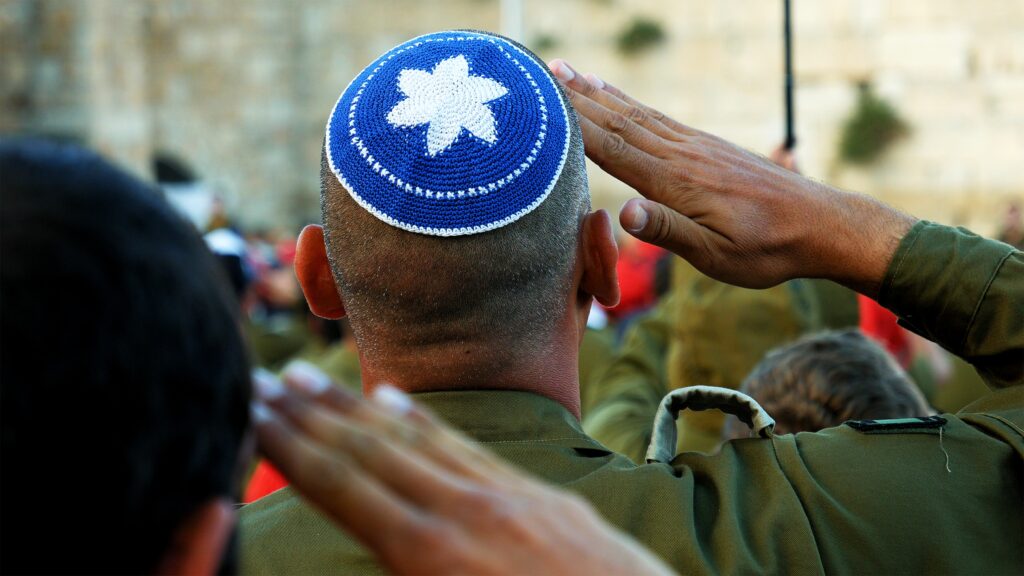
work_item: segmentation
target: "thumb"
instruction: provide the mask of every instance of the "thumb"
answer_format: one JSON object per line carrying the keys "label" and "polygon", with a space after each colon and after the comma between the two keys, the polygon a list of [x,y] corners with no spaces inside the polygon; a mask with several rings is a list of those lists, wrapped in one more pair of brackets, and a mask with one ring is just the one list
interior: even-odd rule
{"label": "thumb", "polygon": [[666,249],[689,261],[699,268],[700,262],[707,256],[697,249],[705,244],[701,241],[702,228],[689,218],[659,203],[640,198],[635,198],[626,202],[619,214],[620,223],[626,232],[638,239]]}

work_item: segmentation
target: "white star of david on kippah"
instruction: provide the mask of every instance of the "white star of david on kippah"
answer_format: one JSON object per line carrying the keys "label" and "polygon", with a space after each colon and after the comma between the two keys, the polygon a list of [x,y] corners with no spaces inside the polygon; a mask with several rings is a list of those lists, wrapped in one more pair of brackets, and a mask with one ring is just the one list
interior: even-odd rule
{"label": "white star of david on kippah", "polygon": [[427,123],[427,154],[434,157],[455,143],[464,128],[477,138],[489,144],[494,144],[497,140],[496,121],[493,113],[486,103],[503,96],[508,92],[505,86],[491,78],[469,75],[469,63],[462,54],[441,61],[435,65],[432,72],[418,69],[403,69],[397,79],[398,88],[407,98],[397,103],[387,115],[388,122],[396,128],[416,126]]}

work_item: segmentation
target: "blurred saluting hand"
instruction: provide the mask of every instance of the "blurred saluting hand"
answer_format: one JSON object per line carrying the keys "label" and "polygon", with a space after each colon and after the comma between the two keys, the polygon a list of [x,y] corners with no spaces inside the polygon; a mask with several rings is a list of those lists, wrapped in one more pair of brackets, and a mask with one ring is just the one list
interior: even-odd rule
{"label": "blurred saluting hand", "polygon": [[253,413],[260,449],[303,496],[370,549],[386,569],[397,574],[554,574],[668,575],[672,571],[631,538],[607,525],[584,499],[534,481],[435,420],[396,388],[379,387],[372,401],[363,400],[330,383],[328,377],[310,365],[298,364],[285,371],[285,385],[266,373],[254,375],[258,398]]}

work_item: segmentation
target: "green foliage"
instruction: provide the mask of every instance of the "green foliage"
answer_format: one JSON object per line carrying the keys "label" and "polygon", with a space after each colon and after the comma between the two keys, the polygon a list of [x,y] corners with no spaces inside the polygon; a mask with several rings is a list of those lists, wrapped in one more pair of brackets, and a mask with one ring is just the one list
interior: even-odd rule
{"label": "green foliage", "polygon": [[624,55],[632,56],[650,49],[664,42],[667,36],[663,28],[658,22],[642,17],[636,17],[617,35],[616,43],[619,51]]}
{"label": "green foliage", "polygon": [[551,34],[547,33],[540,33],[534,37],[530,47],[535,52],[546,52],[558,46],[559,42],[558,38]]}
{"label": "green foliage", "polygon": [[881,156],[890,145],[909,133],[909,127],[890,103],[875,95],[869,84],[862,84],[855,110],[843,125],[840,143],[839,156],[842,161],[860,165],[869,164]]}

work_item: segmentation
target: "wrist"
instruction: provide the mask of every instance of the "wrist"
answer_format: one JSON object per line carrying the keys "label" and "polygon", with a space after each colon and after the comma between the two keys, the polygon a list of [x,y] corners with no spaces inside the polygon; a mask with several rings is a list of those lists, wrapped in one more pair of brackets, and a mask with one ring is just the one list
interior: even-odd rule
{"label": "wrist", "polygon": [[895,209],[867,195],[848,192],[818,184],[822,190],[817,194],[821,205],[820,218],[807,224],[815,228],[809,233],[813,238],[808,244],[816,251],[811,259],[815,267],[814,273],[807,276],[829,279],[872,298],[877,298],[889,265],[901,241],[918,219]]}

